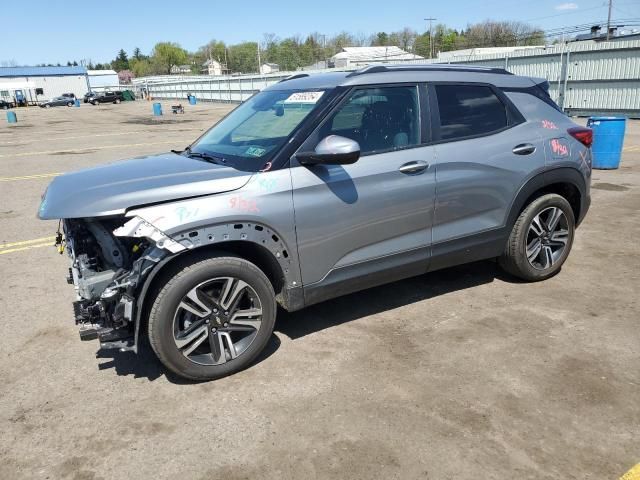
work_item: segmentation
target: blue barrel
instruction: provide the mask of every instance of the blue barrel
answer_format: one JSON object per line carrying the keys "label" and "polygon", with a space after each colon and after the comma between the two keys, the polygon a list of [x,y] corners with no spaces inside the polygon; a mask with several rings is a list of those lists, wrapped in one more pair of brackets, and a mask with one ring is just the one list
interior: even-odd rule
{"label": "blue barrel", "polygon": [[617,169],[620,163],[626,126],[626,118],[618,117],[590,117],[586,125],[593,130],[593,142],[592,146],[593,164],[593,168],[598,169]]}
{"label": "blue barrel", "polygon": [[74,104],[75,107],[79,107],[81,106],[80,101],[79,99],[75,99]]}
{"label": "blue barrel", "polygon": [[196,105],[196,97],[194,95],[190,95],[189,98],[189,104],[192,105]]}
{"label": "blue barrel", "polygon": [[154,103],[153,106],[153,112],[154,116],[162,116],[162,108],[161,103]]}
{"label": "blue barrel", "polygon": [[11,124],[12,123],[17,123],[17,117],[14,111],[7,111],[6,116],[7,118],[7,122]]}

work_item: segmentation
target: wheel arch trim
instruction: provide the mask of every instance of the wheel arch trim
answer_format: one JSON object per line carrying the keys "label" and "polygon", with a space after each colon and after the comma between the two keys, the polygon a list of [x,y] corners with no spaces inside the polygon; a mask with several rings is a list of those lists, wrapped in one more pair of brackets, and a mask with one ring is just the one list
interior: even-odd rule
{"label": "wheel arch trim", "polygon": [[576,214],[576,225],[578,225],[586,213],[588,206],[588,195],[586,182],[580,171],[574,168],[566,167],[560,167],[542,172],[529,179],[520,189],[511,205],[507,219],[506,226],[512,228],[516,221],[519,215],[528,203],[528,200],[537,192],[556,184],[566,184],[571,185],[577,189],[580,195],[578,216]]}

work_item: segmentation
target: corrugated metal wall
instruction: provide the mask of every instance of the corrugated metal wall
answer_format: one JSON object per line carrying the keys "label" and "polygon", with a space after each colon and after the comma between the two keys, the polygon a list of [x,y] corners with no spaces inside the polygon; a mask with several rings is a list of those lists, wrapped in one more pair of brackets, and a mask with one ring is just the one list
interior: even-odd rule
{"label": "corrugated metal wall", "polygon": [[[514,74],[544,78],[549,81],[551,97],[570,114],[617,113],[640,117],[640,40],[609,42],[579,42],[557,45],[546,48],[519,51],[506,54],[495,54],[449,58],[444,61],[439,59],[398,61],[388,63],[418,64],[453,63],[505,68]],[[297,72],[281,72],[271,75],[249,75],[213,78],[205,76],[197,76],[175,80],[167,77],[134,80],[138,88],[145,86],[154,98],[177,99],[186,99],[187,93],[194,93],[200,100],[222,102],[242,102],[261,89]]]}

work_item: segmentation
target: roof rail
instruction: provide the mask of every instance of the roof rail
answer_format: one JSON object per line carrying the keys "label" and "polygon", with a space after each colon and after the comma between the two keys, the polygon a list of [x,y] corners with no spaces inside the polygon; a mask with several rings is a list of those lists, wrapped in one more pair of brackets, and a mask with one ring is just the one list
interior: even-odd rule
{"label": "roof rail", "polygon": [[371,65],[349,73],[347,77],[357,76],[366,74],[390,72],[405,72],[424,71],[426,72],[441,71],[472,72],[477,73],[487,73],[511,75],[513,74],[502,68],[475,66],[470,66],[462,64],[423,64],[399,65]]}
{"label": "roof rail", "polygon": [[278,83],[287,82],[285,81],[301,78],[307,77],[310,75],[306,73],[302,73],[300,74],[295,74],[285,78],[279,81]]}

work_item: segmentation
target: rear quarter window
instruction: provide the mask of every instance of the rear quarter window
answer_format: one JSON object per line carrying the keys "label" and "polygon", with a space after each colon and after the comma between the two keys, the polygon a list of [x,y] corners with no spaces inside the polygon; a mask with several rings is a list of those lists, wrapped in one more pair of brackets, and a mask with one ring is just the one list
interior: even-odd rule
{"label": "rear quarter window", "polygon": [[506,107],[490,87],[481,85],[435,85],[440,121],[440,139],[445,140],[450,140],[480,135],[484,135],[504,129],[508,126],[508,120]]}

